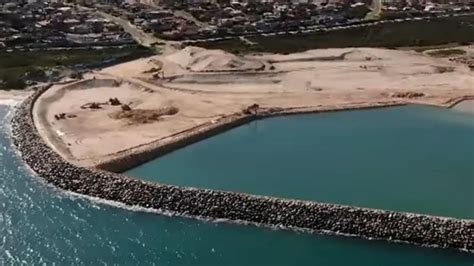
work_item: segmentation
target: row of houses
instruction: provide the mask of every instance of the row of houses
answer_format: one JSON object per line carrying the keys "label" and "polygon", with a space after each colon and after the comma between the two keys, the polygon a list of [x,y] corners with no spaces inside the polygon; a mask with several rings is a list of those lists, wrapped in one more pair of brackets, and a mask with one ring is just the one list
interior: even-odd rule
{"label": "row of houses", "polygon": [[[32,46],[57,46],[116,45],[133,43],[131,36],[123,31],[120,26],[98,15],[94,10],[98,9],[105,12],[125,19],[144,31],[166,39],[179,40],[209,39],[227,36],[236,36],[248,34],[305,31],[321,27],[333,27],[346,24],[356,24],[362,22],[372,9],[372,0],[272,0],[160,0],[158,5],[152,0],[56,0],[47,4],[36,0],[28,0],[26,4],[19,2],[3,4],[0,10],[0,45],[7,46],[27,45]],[[428,2],[421,0],[381,0],[383,5],[382,10],[386,18],[402,18],[406,16],[420,16],[440,12],[466,11],[470,8],[469,4],[465,4],[460,0],[444,4]],[[81,6],[89,6],[87,10]]]}
{"label": "row of houses", "polygon": [[238,2],[234,1],[229,4],[206,4],[185,6],[186,10],[197,18],[217,27],[219,32],[227,32],[227,34],[240,34],[242,31],[247,32],[260,32],[291,31],[305,29],[309,27],[338,25],[350,21],[359,20],[365,17],[370,10],[368,3],[362,2],[341,2],[335,1],[331,3],[318,4],[298,3],[295,4],[291,2],[285,3],[255,2]]}
{"label": "row of houses", "polygon": [[[216,3],[195,3],[189,4],[181,1],[174,1],[169,3],[161,1],[159,7],[153,4],[133,3],[126,1],[106,5],[98,5],[103,11],[126,19],[145,32],[153,33],[163,38],[177,40],[183,40],[202,39],[250,33],[264,33],[282,31],[291,31],[318,26],[328,26],[342,24],[348,21],[356,21],[362,19],[370,11],[368,3],[362,2],[353,2],[341,3],[337,2],[318,5],[313,4],[291,3],[248,2]],[[175,14],[182,11],[188,13],[199,22],[184,18]]]}
{"label": "row of houses", "polygon": [[162,38],[179,40],[180,39],[192,38],[199,35],[205,30],[192,21],[188,19],[175,15],[175,10],[165,7],[159,7],[147,4],[139,3],[128,3],[128,1],[122,1],[122,2],[105,5],[96,5],[94,6],[105,12],[128,20],[138,28],[146,32],[155,34]]}
{"label": "row of houses", "polygon": [[[374,18],[368,14],[374,10],[374,0],[243,0],[218,0],[214,1],[200,0],[182,0],[174,1],[160,0],[161,4],[166,3],[173,8],[187,11],[199,20],[207,23],[215,28],[215,33],[227,35],[238,35],[244,33],[266,33],[290,31],[303,31],[320,27],[333,27],[345,24],[354,24],[361,23],[368,18]],[[474,0],[455,0],[447,2],[446,0],[382,0],[381,18],[390,19],[430,16],[439,13],[446,13],[467,12],[474,8]]]}
{"label": "row of houses", "polygon": [[28,48],[74,47],[81,46],[113,46],[134,44],[134,41],[131,36],[123,31],[122,27],[87,9],[80,9],[74,6],[57,3],[28,3],[24,4],[15,2],[0,5],[0,47],[6,47],[10,48],[14,47],[23,49]]}

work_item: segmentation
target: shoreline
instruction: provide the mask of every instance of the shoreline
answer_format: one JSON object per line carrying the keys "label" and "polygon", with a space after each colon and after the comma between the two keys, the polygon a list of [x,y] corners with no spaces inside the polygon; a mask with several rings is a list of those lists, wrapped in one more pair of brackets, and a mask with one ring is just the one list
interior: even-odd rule
{"label": "shoreline", "polygon": [[415,244],[421,246],[449,248],[474,253],[474,220],[469,220],[373,209],[297,200],[285,199],[231,192],[166,185],[143,181],[122,175],[97,169],[78,167],[66,161],[46,144],[36,128],[32,115],[33,105],[36,100],[47,88],[45,87],[38,90],[17,107],[11,121],[13,142],[27,165],[49,183],[61,189],[84,195],[122,203],[126,205],[154,209],[177,214],[184,217],[205,218],[219,221],[223,219],[233,222],[243,221],[252,224],[261,224],[269,227],[286,228],[293,230],[356,236],[363,238]]}
{"label": "shoreline", "polygon": [[7,99],[0,99],[0,105],[7,106],[14,106],[20,102],[21,102],[21,100]]}
{"label": "shoreline", "polygon": [[21,102],[33,93],[33,91],[31,90],[0,90],[0,105],[14,106]]}

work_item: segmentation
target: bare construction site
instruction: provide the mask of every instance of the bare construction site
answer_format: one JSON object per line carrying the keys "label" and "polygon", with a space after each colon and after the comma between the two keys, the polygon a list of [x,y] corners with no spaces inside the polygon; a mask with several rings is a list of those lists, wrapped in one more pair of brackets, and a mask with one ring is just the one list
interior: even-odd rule
{"label": "bare construction site", "polygon": [[[258,113],[275,114],[327,111],[413,103],[449,107],[461,100],[474,96],[474,75],[469,66],[459,60],[450,60],[412,51],[366,48],[322,49],[293,54],[257,54],[241,56],[222,51],[193,47],[188,47],[171,53],[141,59],[86,74],[83,79],[55,85],[42,94],[35,103],[33,113],[36,126],[47,143],[68,160],[78,165],[91,167],[100,165],[124,156],[138,153],[170,143],[182,137]],[[474,54],[474,47],[462,47],[468,56]]]}

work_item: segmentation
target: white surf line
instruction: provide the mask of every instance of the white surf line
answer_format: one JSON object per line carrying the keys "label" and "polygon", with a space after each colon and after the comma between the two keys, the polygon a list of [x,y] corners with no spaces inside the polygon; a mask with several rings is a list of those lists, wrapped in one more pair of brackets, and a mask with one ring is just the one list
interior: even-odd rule
{"label": "white surf line", "polygon": [[14,106],[18,104],[18,103],[22,101],[21,100],[15,99],[0,99],[0,105],[10,106]]}

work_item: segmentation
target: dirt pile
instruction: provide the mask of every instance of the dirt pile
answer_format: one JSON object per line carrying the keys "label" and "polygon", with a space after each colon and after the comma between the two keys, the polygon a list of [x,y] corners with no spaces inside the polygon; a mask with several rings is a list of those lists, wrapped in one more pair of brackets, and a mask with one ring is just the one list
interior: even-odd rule
{"label": "dirt pile", "polygon": [[258,60],[242,57],[220,50],[207,50],[207,49],[189,46],[173,54],[166,57],[166,59],[177,64],[183,68],[195,72],[223,72],[246,71],[254,71],[263,70],[266,65]]}
{"label": "dirt pile", "polygon": [[397,92],[392,94],[392,97],[395,98],[410,98],[408,99],[423,97],[425,96],[425,94],[420,92],[413,92],[410,91],[406,92]]}
{"label": "dirt pile", "polygon": [[173,106],[165,107],[158,109],[147,109],[123,110],[112,113],[109,116],[114,119],[122,120],[126,120],[130,124],[145,124],[154,122],[159,121],[162,116],[169,115],[174,115],[178,113],[179,109]]}

